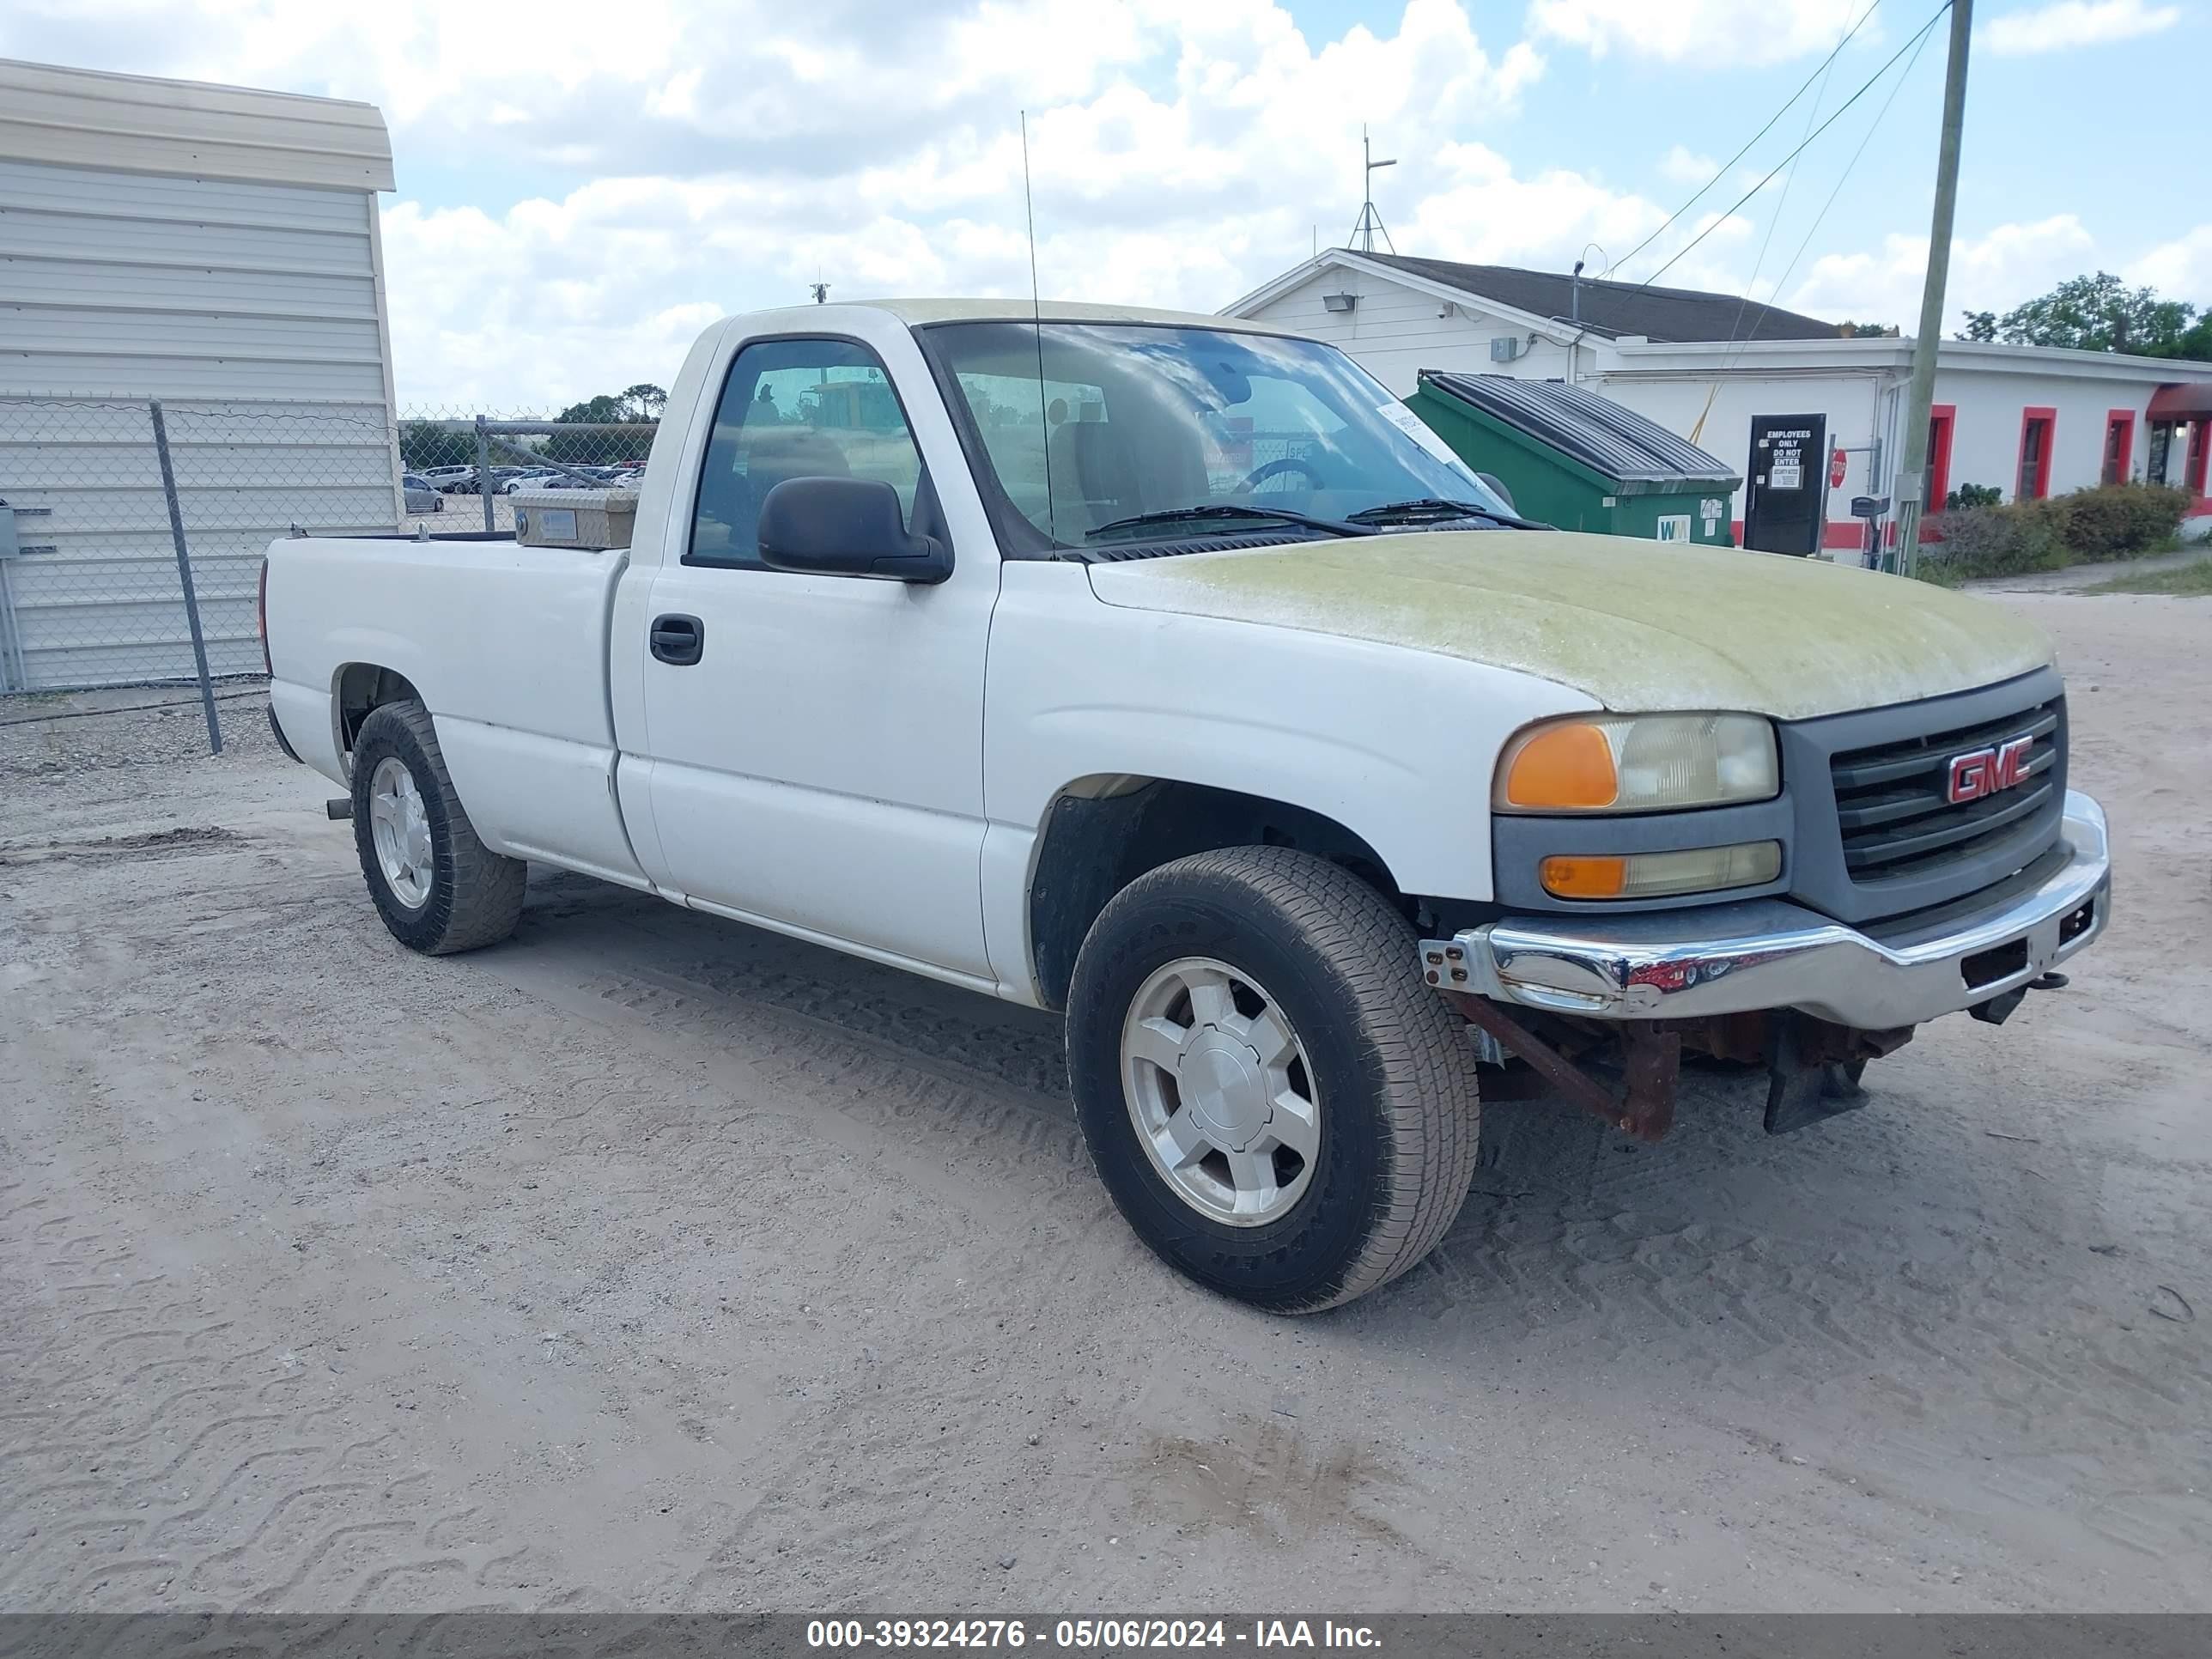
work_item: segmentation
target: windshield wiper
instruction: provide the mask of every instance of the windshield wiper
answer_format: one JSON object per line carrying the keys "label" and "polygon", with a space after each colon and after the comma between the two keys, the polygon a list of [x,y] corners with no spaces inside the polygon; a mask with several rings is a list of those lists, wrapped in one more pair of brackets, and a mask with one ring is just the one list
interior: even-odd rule
{"label": "windshield wiper", "polygon": [[1085,540],[1093,540],[1110,532],[1129,529],[1224,519],[1249,519],[1291,524],[1323,531],[1342,537],[1378,534],[1377,527],[1362,523],[1323,518],[1285,508],[1217,502],[1144,513],[1109,521],[1085,532]]}
{"label": "windshield wiper", "polygon": [[1418,498],[1372,507],[1347,515],[1347,521],[1371,526],[1396,521],[1447,520],[1456,519],[1480,519],[1503,527],[1530,529],[1549,529],[1553,526],[1474,503],[1437,498]]}

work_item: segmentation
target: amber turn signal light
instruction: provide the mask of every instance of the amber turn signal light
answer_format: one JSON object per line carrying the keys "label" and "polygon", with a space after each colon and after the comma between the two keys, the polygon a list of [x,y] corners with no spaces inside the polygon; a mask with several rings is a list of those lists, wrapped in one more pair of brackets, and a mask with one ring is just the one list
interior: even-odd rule
{"label": "amber turn signal light", "polygon": [[1779,878],[1782,861],[1780,843],[1770,841],[1723,847],[1625,855],[1553,855],[1542,859],[1538,873],[1544,889],[1555,897],[1574,900],[1637,899],[1713,891],[1764,884]]}
{"label": "amber turn signal light", "polygon": [[1618,898],[1626,885],[1627,860],[1620,856],[1552,856],[1543,859],[1540,872],[1542,886],[1555,897],[1573,899]]}
{"label": "amber turn signal light", "polygon": [[1596,809],[1612,805],[1618,797],[1618,779],[1612,746],[1603,731],[1595,725],[1571,721],[1543,728],[1522,742],[1510,761],[1504,785],[1505,801],[1516,807],[1551,809]]}

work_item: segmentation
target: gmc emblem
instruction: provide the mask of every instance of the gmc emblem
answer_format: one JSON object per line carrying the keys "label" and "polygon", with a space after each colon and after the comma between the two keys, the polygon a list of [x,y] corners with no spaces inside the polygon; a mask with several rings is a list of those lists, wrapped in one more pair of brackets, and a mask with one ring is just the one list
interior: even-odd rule
{"label": "gmc emblem", "polygon": [[1996,746],[1952,756],[1948,765],[1947,799],[1953,804],[1965,804],[2015,787],[2025,781],[2034,742],[2033,736],[2023,736]]}

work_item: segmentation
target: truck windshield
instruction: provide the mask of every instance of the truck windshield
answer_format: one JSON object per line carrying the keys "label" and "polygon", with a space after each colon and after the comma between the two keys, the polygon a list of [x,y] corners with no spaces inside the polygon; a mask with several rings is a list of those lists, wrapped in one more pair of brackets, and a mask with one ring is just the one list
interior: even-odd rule
{"label": "truck windshield", "polygon": [[1382,385],[1334,348],[1297,338],[1166,325],[981,322],[934,325],[917,331],[948,398],[964,417],[964,437],[1002,548],[1018,556],[1111,549],[1256,532],[1291,539],[1390,526],[1401,504],[1408,526],[1451,519],[1455,505],[1512,524],[1511,510]]}

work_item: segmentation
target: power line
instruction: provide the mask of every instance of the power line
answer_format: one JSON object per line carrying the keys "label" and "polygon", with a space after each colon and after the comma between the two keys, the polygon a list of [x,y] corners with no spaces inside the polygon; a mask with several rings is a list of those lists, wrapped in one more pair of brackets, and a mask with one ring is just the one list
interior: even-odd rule
{"label": "power line", "polygon": [[1816,215],[1777,283],[1777,295],[1789,280],[1875,134],[1881,131],[1889,109],[1912,73],[1921,52],[1932,34],[1924,30],[1903,73],[1891,88],[1875,118],[1846,164],[1835,185]]}
{"label": "power line", "polygon": [[[1780,222],[1786,211],[1787,203],[1796,176],[1794,168],[1784,180],[1781,196],[1770,216],[1751,274],[1746,283],[1729,336],[1729,344],[1734,345],[1751,301],[1752,289],[1755,287]],[[1836,54],[1832,52],[1820,74],[1820,89],[1808,110],[1801,144],[1809,139],[1814,122],[1817,119]],[[1839,52],[1844,41],[1839,40],[1837,49]]]}
{"label": "power line", "polygon": [[[1881,131],[1890,108],[1912,72],[1930,33],[1923,32],[1911,57],[1868,129],[1775,284],[1774,294],[1778,298],[1876,132]],[[1713,382],[1705,406],[1690,435],[1692,443],[1700,440],[1705,418],[1710,414],[1720,382],[1719,379],[1739,362],[1750,341],[1736,342],[1735,326],[1731,328],[1730,349]],[[1747,287],[1743,303],[1740,303],[1736,326],[1740,326],[1749,296]]]}
{"label": "power line", "polygon": [[1610,270],[1624,268],[1686,213],[1732,168],[1827,71],[1831,64],[1878,9],[1881,0],[1874,0],[1823,62],[1745,144],[1666,220]]}
{"label": "power line", "polygon": [[1656,281],[1767,185],[1785,167],[1815,141],[1911,51],[1915,51],[1950,7],[1950,0],[1946,0],[1916,33],[1805,140],[1705,228],[1640,284],[1647,286]]}

